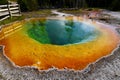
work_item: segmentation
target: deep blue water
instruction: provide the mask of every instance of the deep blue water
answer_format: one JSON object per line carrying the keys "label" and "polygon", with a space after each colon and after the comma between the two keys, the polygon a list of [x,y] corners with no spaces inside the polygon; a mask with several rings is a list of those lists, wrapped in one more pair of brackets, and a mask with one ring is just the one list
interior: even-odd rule
{"label": "deep blue water", "polygon": [[99,33],[95,28],[94,26],[90,25],[77,21],[62,20],[52,19],[48,19],[50,20],[46,20],[45,22],[41,21],[37,21],[32,23],[31,22],[32,28],[31,27],[28,31],[29,36],[34,39],[40,42],[40,43],[47,44],[62,45],[70,44],[79,43],[83,43],[91,41],[95,39],[97,38],[95,37],[97,37]]}
{"label": "deep blue water", "polygon": [[72,21],[57,20],[47,20],[46,23],[46,29],[49,36],[49,40],[50,39],[52,44],[64,45],[65,44],[79,43],[86,42],[92,40],[96,38],[98,34],[95,28],[96,27],[94,27],[90,25],[88,25],[84,23],[76,21],[70,22]]}

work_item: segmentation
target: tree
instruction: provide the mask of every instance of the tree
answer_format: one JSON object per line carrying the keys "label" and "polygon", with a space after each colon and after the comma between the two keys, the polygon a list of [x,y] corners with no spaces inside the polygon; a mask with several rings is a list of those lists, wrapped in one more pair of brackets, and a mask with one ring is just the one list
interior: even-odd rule
{"label": "tree", "polygon": [[0,0],[0,5],[5,4],[9,3],[8,2],[7,0]]}
{"label": "tree", "polygon": [[116,10],[114,11],[119,10],[120,10],[120,0],[114,0],[111,5],[111,7],[110,5],[111,10]]}
{"label": "tree", "polygon": [[17,1],[20,5],[21,11],[28,11],[27,5],[25,4],[24,0],[17,0]]}
{"label": "tree", "polygon": [[86,1],[84,0],[38,0],[38,4],[40,5],[40,8],[79,8],[87,6],[86,5]]}
{"label": "tree", "polygon": [[38,6],[37,0],[18,0],[17,2],[20,4],[22,12],[23,11],[32,11],[40,9],[39,8],[39,4]]}

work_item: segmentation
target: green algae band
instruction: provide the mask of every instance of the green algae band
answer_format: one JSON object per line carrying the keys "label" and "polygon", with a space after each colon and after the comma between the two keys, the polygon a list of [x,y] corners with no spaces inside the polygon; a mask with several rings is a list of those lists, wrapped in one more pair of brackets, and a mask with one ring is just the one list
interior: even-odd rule
{"label": "green algae band", "polygon": [[32,28],[28,30],[28,35],[32,38],[44,44],[46,44],[50,43],[50,41],[47,33],[45,27],[46,29],[45,25],[40,25],[39,23],[30,24],[32,25]]}
{"label": "green algae band", "polygon": [[[63,45],[68,44],[81,43],[90,41],[96,38],[99,33],[93,26],[89,25],[86,24],[78,21],[60,20],[53,20],[55,19],[51,20],[49,19],[43,22],[44,21],[36,21],[35,23],[35,21],[31,23],[32,27],[28,30],[28,35],[32,38],[40,42],[40,43],[47,44]],[[41,24],[42,23],[44,24]]]}

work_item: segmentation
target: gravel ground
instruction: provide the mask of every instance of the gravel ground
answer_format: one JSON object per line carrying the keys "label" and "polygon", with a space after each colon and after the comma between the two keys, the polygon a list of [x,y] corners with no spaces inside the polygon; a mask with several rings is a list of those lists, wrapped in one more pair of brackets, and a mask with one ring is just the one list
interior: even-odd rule
{"label": "gravel ground", "polygon": [[[113,25],[117,27],[120,27],[120,12],[116,12],[108,11],[103,11],[103,13],[102,11],[100,15],[102,15],[98,17],[97,20],[107,23],[111,25]],[[105,16],[106,16],[106,18],[102,18]]]}

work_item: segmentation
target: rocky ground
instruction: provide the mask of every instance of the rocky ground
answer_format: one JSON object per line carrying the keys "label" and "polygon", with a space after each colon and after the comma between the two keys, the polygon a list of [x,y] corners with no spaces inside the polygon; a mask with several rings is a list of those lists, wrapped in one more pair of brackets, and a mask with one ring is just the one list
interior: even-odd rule
{"label": "rocky ground", "polygon": [[[111,25],[113,25],[117,27],[120,27],[120,12],[116,12],[108,11],[103,11],[99,14],[102,15],[97,18],[96,19],[103,22],[107,23]],[[105,17],[104,18],[104,16],[105,16]]]}
{"label": "rocky ground", "polygon": [[[111,54],[100,59],[94,63],[91,64],[83,70],[81,71],[76,71],[67,69],[61,70],[55,69],[57,68],[50,69],[46,71],[39,71],[38,69],[30,67],[21,67],[23,68],[16,66],[7,59],[6,56],[3,55],[3,46],[0,46],[0,80],[120,80],[120,48],[118,44],[118,48],[115,49]],[[115,18],[115,17],[109,14],[104,13],[103,12],[101,16],[104,15],[110,16],[108,18],[102,19],[102,17],[97,18],[93,18],[95,19],[105,23],[118,26],[117,28],[116,26],[116,29],[120,35],[119,21],[120,22],[119,18]],[[117,24],[114,22],[118,22]],[[108,21],[105,20],[107,19]]]}

